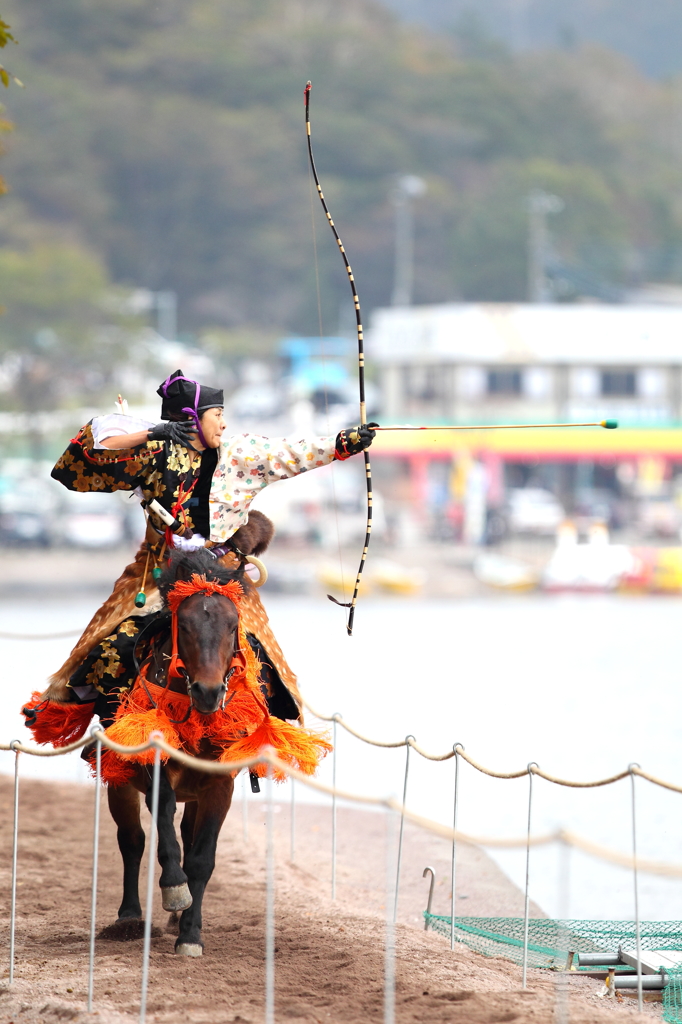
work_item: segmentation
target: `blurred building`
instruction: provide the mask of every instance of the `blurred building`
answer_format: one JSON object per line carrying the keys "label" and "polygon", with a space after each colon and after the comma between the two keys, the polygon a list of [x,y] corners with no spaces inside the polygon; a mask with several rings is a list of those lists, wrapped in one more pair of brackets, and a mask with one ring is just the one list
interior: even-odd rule
{"label": "blurred building", "polygon": [[380,371],[382,414],[386,422],[466,423],[477,422],[526,422],[588,420],[614,417],[629,425],[658,425],[682,422],[682,306],[449,304],[445,305],[380,309],[375,313],[369,338],[372,362]]}
{"label": "blurred building", "polygon": [[[514,529],[520,488],[535,500],[531,518],[544,522],[550,511],[556,520],[565,512],[586,521],[605,520],[612,526],[640,528],[646,535],[678,536],[682,522],[682,306],[449,304],[438,306],[380,309],[375,313],[368,340],[369,362],[379,370],[382,423],[425,425],[581,422],[616,418],[621,425],[617,431],[596,428],[481,431],[400,431],[381,433],[373,447],[373,461],[388,504],[408,505],[430,534],[482,539]],[[551,510],[552,495],[561,505]]]}

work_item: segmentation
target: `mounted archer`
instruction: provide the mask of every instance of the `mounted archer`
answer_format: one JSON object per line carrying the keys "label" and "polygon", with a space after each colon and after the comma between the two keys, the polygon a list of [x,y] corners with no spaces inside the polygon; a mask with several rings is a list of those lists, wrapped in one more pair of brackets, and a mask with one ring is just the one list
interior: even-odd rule
{"label": "mounted archer", "polygon": [[[362,426],[327,437],[311,437],[295,440],[245,433],[224,438],[223,391],[190,380],[179,370],[160,385],[161,422],[156,425],[124,415],[98,416],[79,431],[55,466],[51,475],[72,491],[135,491],[147,509],[146,536],[133,562],[124,569],[111,594],[91,620],[63,666],[50,678],[47,690],[26,706],[27,724],[39,742],[67,743],[82,735],[94,713],[107,726],[113,721],[122,695],[128,692],[138,676],[135,649],[144,638],[141,634],[162,608],[157,581],[173,547],[191,551],[205,546],[225,569],[243,570],[249,556],[262,554],[274,533],[271,522],[261,513],[249,510],[252,501],[264,486],[360,453],[371,444],[375,432]],[[245,636],[259,664],[260,679],[271,714],[286,720],[301,720],[301,701],[295,679],[271,630],[256,587],[246,576],[240,614]]]}

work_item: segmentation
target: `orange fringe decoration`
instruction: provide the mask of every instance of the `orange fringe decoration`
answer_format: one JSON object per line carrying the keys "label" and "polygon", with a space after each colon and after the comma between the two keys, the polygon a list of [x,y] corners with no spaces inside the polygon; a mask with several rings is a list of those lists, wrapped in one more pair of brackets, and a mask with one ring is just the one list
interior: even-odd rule
{"label": "orange fringe decoration", "polygon": [[[257,756],[265,746],[271,746],[282,760],[306,774],[313,774],[321,758],[333,748],[321,733],[270,716],[258,683],[260,666],[239,623],[239,652],[231,662],[234,670],[229,683],[228,696],[224,709],[207,716],[193,710],[186,722],[181,722],[188,710],[189,695],[175,692],[139,677],[129,693],[123,697],[114,722],[107,730],[107,735],[116,742],[128,746],[140,745],[148,740],[152,732],[160,731],[170,746],[196,756],[204,740],[209,740],[215,751],[215,759],[224,762]],[[122,757],[110,751],[102,751],[102,778],[111,786],[123,785],[134,773],[134,764],[153,763],[154,750]],[[253,769],[259,775],[266,775],[267,766],[260,765]],[[273,777],[284,781],[286,773],[276,770]],[[168,756],[162,753],[160,758],[167,762]]]}
{"label": "orange fringe decoration", "polygon": [[40,744],[50,743],[55,747],[63,747],[82,738],[94,714],[94,703],[77,704],[73,703],[61,703],[45,699],[37,690],[32,695],[31,700],[22,709],[32,710],[40,708],[34,720],[25,722],[36,742]]}

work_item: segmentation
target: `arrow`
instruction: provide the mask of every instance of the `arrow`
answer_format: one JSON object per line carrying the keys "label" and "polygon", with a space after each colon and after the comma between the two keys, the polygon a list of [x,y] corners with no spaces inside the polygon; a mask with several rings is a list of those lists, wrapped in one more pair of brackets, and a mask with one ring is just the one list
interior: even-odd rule
{"label": "arrow", "polygon": [[614,418],[595,422],[567,423],[516,424],[459,425],[414,426],[410,425],[382,426],[372,427],[376,431],[404,431],[421,430],[425,431],[438,430],[464,431],[475,430],[522,429],[581,427],[601,427],[607,429],[614,429],[618,428],[618,423]]}

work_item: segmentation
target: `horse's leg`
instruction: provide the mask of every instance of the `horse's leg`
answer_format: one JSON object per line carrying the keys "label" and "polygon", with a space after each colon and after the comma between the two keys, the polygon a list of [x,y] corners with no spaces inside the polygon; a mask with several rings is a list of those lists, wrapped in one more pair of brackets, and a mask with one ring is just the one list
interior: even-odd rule
{"label": "horse's leg", "polygon": [[111,814],[117,826],[117,838],[124,865],[123,890],[123,899],[118,913],[120,919],[139,919],[143,916],[139,898],[139,878],[140,866],[145,847],[145,834],[140,821],[140,807],[139,792],[130,784],[119,787],[108,787],[108,803]]}
{"label": "horse's leg", "polygon": [[[183,851],[183,869],[186,873],[186,866],[188,854],[192,844],[196,819],[197,807],[196,801],[186,801],[180,827]],[[172,912],[168,920],[166,931],[177,936],[179,931],[179,916],[177,912]]]}
{"label": "horse's leg", "polygon": [[[192,899],[187,882],[187,877],[181,866],[181,854],[175,831],[174,820],[176,805],[176,796],[164,767],[160,771],[157,823],[158,837],[158,859],[162,869],[159,884],[161,888],[163,909],[170,912],[184,910],[190,906]],[[145,798],[147,806],[151,811],[152,797],[151,781],[147,787]]]}
{"label": "horse's leg", "polygon": [[219,833],[231,803],[235,781],[230,777],[219,777],[198,794],[195,826],[192,844],[186,854],[184,864],[192,897],[192,905],[181,914],[179,935],[174,947],[177,954],[191,956],[202,956],[203,944],[201,939],[202,919],[202,902],[205,889],[214,869],[216,848]]}
{"label": "horse's leg", "polygon": [[194,800],[190,802],[186,802],[180,827],[183,849],[183,869],[186,871],[187,860],[193,841],[196,822],[198,803]]}

